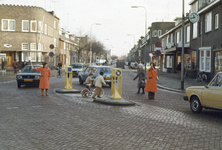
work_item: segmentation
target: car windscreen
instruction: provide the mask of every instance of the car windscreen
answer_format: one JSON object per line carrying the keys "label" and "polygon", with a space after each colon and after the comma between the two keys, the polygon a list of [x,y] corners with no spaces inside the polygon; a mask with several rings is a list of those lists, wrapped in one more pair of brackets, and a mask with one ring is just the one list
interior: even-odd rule
{"label": "car windscreen", "polygon": [[102,71],[106,74],[111,74],[111,68],[106,67],[103,67],[99,68],[99,71]]}
{"label": "car windscreen", "polygon": [[82,64],[72,64],[72,66],[71,64],[72,68],[82,68]]}
{"label": "car windscreen", "polygon": [[[40,71],[34,71],[32,68],[32,66],[26,66],[22,69],[22,73],[40,73]],[[38,68],[42,66],[40,66],[33,66],[33,68]]]}

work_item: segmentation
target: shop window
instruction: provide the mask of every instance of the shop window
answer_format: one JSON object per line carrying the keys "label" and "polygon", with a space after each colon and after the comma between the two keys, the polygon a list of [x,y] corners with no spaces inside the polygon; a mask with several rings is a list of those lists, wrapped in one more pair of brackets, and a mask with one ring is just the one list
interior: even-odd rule
{"label": "shop window", "polygon": [[22,52],[22,61],[24,61],[29,62],[28,58],[29,56],[29,52]]}
{"label": "shop window", "polygon": [[22,20],[22,32],[29,32],[29,20]]}
{"label": "shop window", "polygon": [[36,52],[30,52],[31,61],[34,62],[36,62]]}
{"label": "shop window", "polygon": [[216,72],[221,72],[222,70],[222,51],[218,52],[215,52],[215,72],[218,73]]}
{"label": "shop window", "polygon": [[167,56],[167,68],[172,68],[172,56]]}
{"label": "shop window", "polygon": [[42,52],[38,52],[38,62],[41,62],[42,60]]}
{"label": "shop window", "polygon": [[200,53],[200,71],[210,72],[211,70],[211,50],[209,49],[202,50],[201,48]]}
{"label": "shop window", "polygon": [[191,69],[195,70],[196,68],[196,51],[192,51],[191,56]]}

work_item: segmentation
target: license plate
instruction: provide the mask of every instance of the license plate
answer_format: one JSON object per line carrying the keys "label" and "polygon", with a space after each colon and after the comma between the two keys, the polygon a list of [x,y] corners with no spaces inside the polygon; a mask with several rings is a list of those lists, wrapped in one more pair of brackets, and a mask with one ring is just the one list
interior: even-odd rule
{"label": "license plate", "polygon": [[33,79],[24,79],[25,82],[33,82]]}
{"label": "license plate", "polygon": [[76,74],[73,74],[74,77]]}
{"label": "license plate", "polygon": [[106,77],[105,80],[110,80],[111,78],[110,77]]}

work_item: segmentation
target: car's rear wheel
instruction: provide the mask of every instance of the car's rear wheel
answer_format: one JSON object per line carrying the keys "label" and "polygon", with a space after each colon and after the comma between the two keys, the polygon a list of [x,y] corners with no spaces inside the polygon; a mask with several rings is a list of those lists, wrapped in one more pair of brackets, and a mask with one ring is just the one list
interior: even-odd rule
{"label": "car's rear wheel", "polygon": [[79,82],[81,86],[83,83],[83,79],[82,81],[81,77],[79,77]]}
{"label": "car's rear wheel", "polygon": [[17,85],[18,89],[19,88],[21,87],[21,83],[18,82]]}
{"label": "car's rear wheel", "polygon": [[202,106],[198,98],[199,97],[194,96],[196,97],[192,97],[190,103],[190,107],[192,111],[192,112],[196,113],[200,113],[202,110]]}

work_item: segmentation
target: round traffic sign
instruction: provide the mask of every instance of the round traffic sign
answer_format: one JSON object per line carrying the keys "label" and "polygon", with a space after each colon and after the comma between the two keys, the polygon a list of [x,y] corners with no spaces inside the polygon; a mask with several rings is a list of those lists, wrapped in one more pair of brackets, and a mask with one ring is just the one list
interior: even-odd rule
{"label": "round traffic sign", "polygon": [[160,41],[156,41],[155,43],[155,47],[161,47],[162,45],[162,43]]}
{"label": "round traffic sign", "polygon": [[153,53],[157,56],[160,56],[161,55],[161,51],[159,50],[157,50]]}
{"label": "round traffic sign", "polygon": [[116,73],[117,76],[120,76],[121,74],[120,70],[117,70]]}
{"label": "round traffic sign", "polygon": [[53,57],[54,55],[53,51],[52,53],[51,51],[49,54],[50,57]]}
{"label": "round traffic sign", "polygon": [[52,44],[48,47],[50,47],[50,49],[54,49],[54,45]]}
{"label": "round traffic sign", "polygon": [[150,55],[148,56],[153,57],[153,54],[151,53],[148,54]]}

